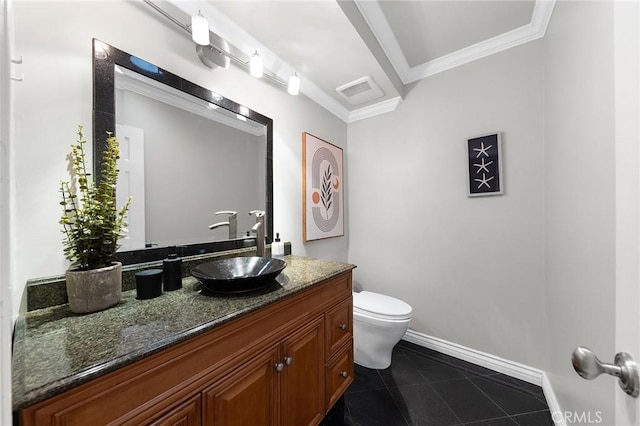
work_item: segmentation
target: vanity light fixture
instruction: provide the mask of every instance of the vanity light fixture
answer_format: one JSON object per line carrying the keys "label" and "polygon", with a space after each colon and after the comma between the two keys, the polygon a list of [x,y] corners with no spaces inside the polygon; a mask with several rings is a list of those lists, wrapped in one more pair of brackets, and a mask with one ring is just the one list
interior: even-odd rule
{"label": "vanity light fixture", "polygon": [[251,56],[250,61],[250,73],[253,77],[260,78],[263,76],[263,63],[262,59],[256,50]]}
{"label": "vanity light fixture", "polygon": [[[252,76],[259,78],[263,77],[273,83],[281,87],[286,87],[289,94],[298,95],[300,88],[300,79],[295,72],[290,78],[288,82],[284,80],[277,75],[269,71],[265,72],[263,62],[256,49],[247,62],[246,54],[235,55],[226,41],[213,32],[211,34],[207,19],[202,15],[201,11],[191,17],[191,25],[184,24],[150,0],[143,0],[143,2],[152,8],[157,12],[186,32],[191,34],[192,40],[199,45],[196,50],[201,61],[210,68],[219,67],[228,68],[229,60],[243,69],[248,70]],[[212,60],[211,55],[219,55],[228,59],[222,63]],[[209,37],[213,33],[213,39]]]}
{"label": "vanity light fixture", "polygon": [[201,13],[201,11],[198,11],[198,14],[191,17],[191,26],[192,40],[196,43],[203,46],[209,46],[210,42],[209,35],[209,25],[207,20]]}
{"label": "vanity light fixture", "polygon": [[288,93],[295,96],[299,94],[300,86],[300,79],[298,75],[294,71],[294,74],[289,77],[288,85],[287,89]]}

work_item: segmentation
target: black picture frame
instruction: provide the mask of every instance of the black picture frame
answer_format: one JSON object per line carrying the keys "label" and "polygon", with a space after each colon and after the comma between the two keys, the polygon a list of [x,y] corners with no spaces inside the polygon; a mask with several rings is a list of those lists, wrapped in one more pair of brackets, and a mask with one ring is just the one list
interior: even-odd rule
{"label": "black picture frame", "polygon": [[495,195],[500,195],[504,194],[504,186],[502,168],[501,132],[479,135],[466,140],[467,159],[467,195],[471,197]]}

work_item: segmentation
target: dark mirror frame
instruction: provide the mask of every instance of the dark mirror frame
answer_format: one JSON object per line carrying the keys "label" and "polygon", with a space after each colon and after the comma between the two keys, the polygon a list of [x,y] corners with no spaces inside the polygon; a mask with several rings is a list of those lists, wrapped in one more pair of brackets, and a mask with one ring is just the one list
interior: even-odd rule
{"label": "dark mirror frame", "polygon": [[[107,131],[115,134],[116,123],[115,78],[115,65],[134,71],[154,80],[238,114],[245,116],[249,119],[264,125],[266,129],[267,146],[266,155],[266,226],[267,244],[273,235],[273,120],[203,87],[197,85],[176,75],[99,40],[93,38],[93,170],[96,183],[101,179],[100,161],[106,146]],[[242,239],[200,243],[178,246],[177,251],[179,255],[184,256],[230,250],[255,245],[255,238]],[[163,259],[174,250],[171,246],[119,252],[116,255],[116,259],[126,265]]]}

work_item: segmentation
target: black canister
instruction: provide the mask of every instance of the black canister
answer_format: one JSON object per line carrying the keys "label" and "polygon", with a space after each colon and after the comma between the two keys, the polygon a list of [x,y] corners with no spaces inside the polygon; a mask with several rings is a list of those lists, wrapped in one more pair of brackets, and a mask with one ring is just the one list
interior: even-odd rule
{"label": "black canister", "polygon": [[176,253],[171,253],[167,258],[163,260],[163,267],[164,273],[163,275],[164,291],[171,291],[176,290],[182,288],[182,262]]}
{"label": "black canister", "polygon": [[151,299],[160,296],[162,293],[162,277],[163,271],[160,269],[150,269],[135,273],[137,299]]}

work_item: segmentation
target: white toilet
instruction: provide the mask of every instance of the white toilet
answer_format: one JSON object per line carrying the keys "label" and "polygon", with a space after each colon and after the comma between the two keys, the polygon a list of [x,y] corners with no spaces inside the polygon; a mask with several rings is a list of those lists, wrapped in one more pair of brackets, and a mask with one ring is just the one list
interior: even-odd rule
{"label": "white toilet", "polygon": [[385,369],[390,366],[393,347],[401,340],[407,330],[411,319],[412,309],[410,305],[396,298],[372,292],[364,291],[358,293],[353,293],[353,312],[355,359],[355,364],[374,369]]}

